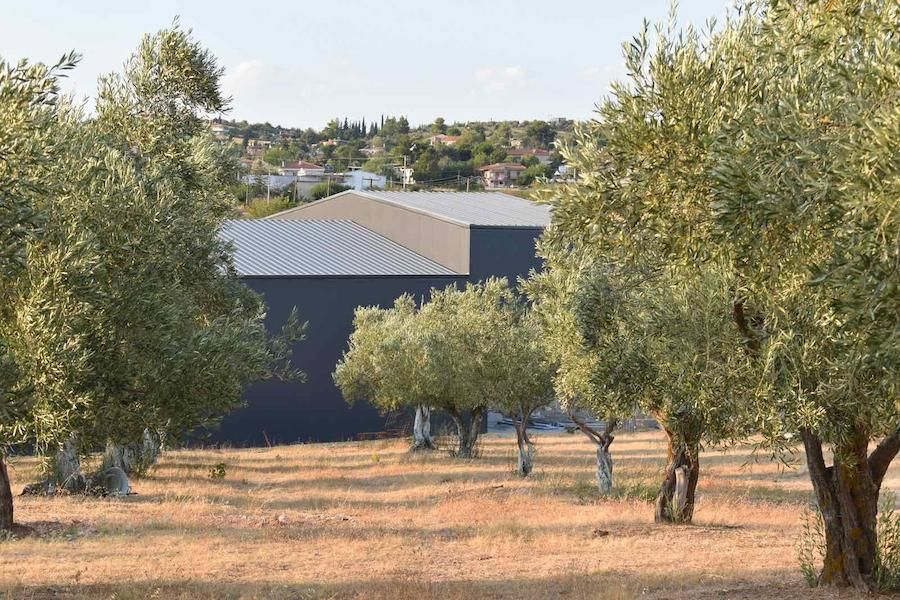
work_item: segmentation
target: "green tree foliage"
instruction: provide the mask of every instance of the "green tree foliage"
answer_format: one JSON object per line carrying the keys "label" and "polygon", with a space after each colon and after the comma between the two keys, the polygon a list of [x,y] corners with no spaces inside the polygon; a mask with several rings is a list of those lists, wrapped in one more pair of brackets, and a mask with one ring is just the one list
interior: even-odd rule
{"label": "green tree foliage", "polygon": [[529,147],[533,147],[549,149],[555,140],[556,136],[556,132],[550,124],[544,121],[536,120],[529,123],[525,130],[525,140]]}
{"label": "green tree foliage", "polygon": [[298,154],[289,148],[281,147],[276,147],[268,150],[263,154],[263,160],[267,163],[276,167],[280,167],[284,163],[295,161]]}
{"label": "green tree foliage", "polygon": [[263,300],[238,281],[230,262],[228,247],[216,235],[232,205],[225,185],[234,178],[234,165],[224,149],[208,139],[202,114],[226,109],[215,60],[177,26],[146,37],[121,74],[101,79],[95,117],[88,119],[71,110],[50,129],[64,152],[44,176],[49,185],[34,205],[42,219],[41,233],[28,239],[29,266],[12,281],[15,297],[8,338],[34,399],[26,414],[13,421],[0,423],[0,438],[25,437],[47,456],[65,445],[84,453],[108,442],[126,444],[140,439],[148,429],[171,439],[215,422],[222,414],[239,405],[243,386],[257,379],[293,373],[286,361],[292,344],[302,333],[302,326],[292,317],[283,338],[269,339],[263,325]]}
{"label": "green tree foliage", "polygon": [[[451,286],[443,290],[432,290],[429,300],[417,311],[413,299],[407,295],[399,298],[392,309],[357,308],[349,348],[335,369],[334,380],[349,403],[366,399],[383,410],[423,406],[447,411],[456,425],[459,437],[458,457],[473,458],[483,416],[489,406],[497,406],[526,419],[535,408],[546,403],[551,389],[551,367],[537,341],[538,330],[504,279],[492,279],[482,284],[469,284],[463,291]],[[520,446],[531,461],[530,443],[523,435]]]}
{"label": "green tree foliage", "polygon": [[296,205],[290,198],[282,196],[277,196],[267,200],[262,198],[251,201],[245,208],[242,214],[245,217],[251,219],[258,219],[266,217],[288,209]]}
{"label": "green tree foliage", "polygon": [[41,221],[36,205],[41,196],[47,192],[47,176],[55,160],[59,159],[60,146],[54,134],[54,125],[59,117],[57,76],[62,71],[73,68],[77,60],[75,55],[68,55],[52,68],[39,64],[31,65],[24,61],[14,65],[0,59],[0,531],[13,525],[13,504],[6,462],[7,444],[24,441],[25,437],[22,421],[27,417],[30,407],[30,387],[24,379],[10,346],[15,316],[15,282],[27,267],[28,241],[39,232]]}
{"label": "green tree foliage", "polygon": [[437,117],[431,126],[431,133],[436,134],[445,134],[447,131],[447,126],[443,117]]}
{"label": "green tree foliage", "polygon": [[[432,374],[423,339],[416,330],[417,312],[415,301],[410,295],[403,295],[395,301],[393,308],[360,307],[354,313],[354,331],[349,341],[349,347],[334,371],[334,380],[348,402],[367,401],[384,411],[413,407],[418,411],[427,410],[436,403],[436,392],[428,377]],[[413,450],[434,448],[429,430],[415,429]]]}
{"label": "green tree foliage", "polygon": [[[896,265],[900,256],[895,203],[898,193],[900,44],[892,32],[900,17],[897,3],[837,1],[826,3],[772,3],[749,6],[713,35],[662,30],[651,50],[646,30],[625,48],[630,81],[613,86],[613,96],[599,104],[597,119],[577,129],[565,156],[579,174],[579,183],[547,198],[554,206],[554,235],[592,253],[619,272],[673,268],[695,280],[710,265],[727,270],[730,294],[721,301],[739,336],[736,352],[748,356],[754,384],[744,400],[757,429],[775,449],[802,441],[826,532],[826,556],[819,582],[870,589],[874,586],[877,498],[884,473],[900,447],[900,412],[897,405],[900,297]],[[832,449],[833,463],[827,466],[824,450]]]}
{"label": "green tree foliage", "polygon": [[548,165],[543,165],[538,162],[537,164],[530,164],[519,176],[517,181],[518,185],[527,186],[548,178],[552,176],[554,170]]}
{"label": "green tree foliage", "polygon": [[311,200],[317,200],[351,189],[351,187],[346,185],[335,182],[323,182],[315,185],[311,187],[309,192]]}

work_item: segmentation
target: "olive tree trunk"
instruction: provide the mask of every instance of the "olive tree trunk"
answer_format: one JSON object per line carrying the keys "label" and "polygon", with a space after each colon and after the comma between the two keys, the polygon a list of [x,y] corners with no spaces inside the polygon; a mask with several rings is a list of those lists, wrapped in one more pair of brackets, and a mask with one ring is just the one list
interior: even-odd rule
{"label": "olive tree trunk", "polygon": [[87,481],[82,471],[77,445],[74,439],[68,439],[57,452],[54,458],[52,470],[49,481],[48,492],[53,493],[63,492],[72,493],[79,493],[85,491],[87,487]]}
{"label": "olive tree trunk", "polygon": [[413,429],[413,442],[412,451],[429,450],[433,450],[435,446],[431,433],[431,425],[430,421],[431,413],[431,408],[423,405],[417,405],[415,413],[415,417]]}
{"label": "olive tree trunk", "polygon": [[528,437],[527,432],[527,425],[531,415],[531,411],[521,415],[521,420],[514,419],[517,441],[518,454],[517,463],[517,474],[522,477],[526,477],[532,472],[534,459],[535,450],[534,445]]}
{"label": "olive tree trunk", "polygon": [[7,462],[5,454],[0,451],[0,531],[11,529],[14,523],[14,507]]}
{"label": "olive tree trunk", "polygon": [[801,432],[808,467],[819,509],[823,518],[825,538],[825,552],[822,569],[818,579],[819,585],[851,586],[862,592],[872,592],[876,586],[875,574],[877,546],[877,508],[881,483],[890,464],[900,447],[900,430],[885,438],[867,457],[869,437],[868,432],[859,431],[848,441],[834,448],[833,466],[825,466],[821,439],[807,431]]}
{"label": "olive tree trunk", "polygon": [[612,493],[613,485],[613,462],[610,447],[615,438],[612,434],[618,423],[612,419],[607,419],[605,423],[605,431],[601,432],[594,429],[572,412],[568,415],[576,425],[596,446],[596,473],[598,492],[603,496],[608,496]]}
{"label": "olive tree trunk", "polygon": [[88,481],[83,474],[76,439],[72,437],[56,450],[56,452],[45,467],[45,478],[40,481],[26,485],[21,494],[25,495],[51,495],[59,493],[84,493],[88,488]]}
{"label": "olive tree trunk", "polygon": [[101,470],[115,467],[121,469],[126,475],[138,477],[146,473],[149,468],[156,464],[161,450],[160,437],[149,430],[145,429],[139,441],[122,446],[117,445],[111,442],[108,443],[104,455]]}
{"label": "olive tree trunk", "polygon": [[455,457],[468,459],[476,457],[476,444],[480,432],[481,420],[484,410],[483,408],[477,408],[471,411],[451,412],[451,417],[456,425],[458,436],[458,446]]}
{"label": "olive tree trunk", "polygon": [[[596,474],[598,489],[599,493],[604,496],[608,496],[612,493],[613,481],[613,464],[611,455],[608,444],[597,444],[596,453],[597,470]],[[608,441],[611,443],[612,439]]]}
{"label": "olive tree trunk", "polygon": [[699,443],[692,441],[686,443],[676,440],[670,431],[666,430],[669,441],[667,454],[668,460],[662,485],[656,499],[655,514],[655,522],[684,523],[691,523],[693,515],[696,489],[699,477]]}

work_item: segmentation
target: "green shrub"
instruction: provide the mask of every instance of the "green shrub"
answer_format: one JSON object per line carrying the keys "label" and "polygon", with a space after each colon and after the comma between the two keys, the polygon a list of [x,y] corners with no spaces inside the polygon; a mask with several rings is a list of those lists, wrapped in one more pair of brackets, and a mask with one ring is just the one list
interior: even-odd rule
{"label": "green shrub", "polygon": [[312,200],[318,200],[350,189],[352,187],[337,183],[320,183],[310,188],[310,196]]}
{"label": "green shrub", "polygon": [[220,462],[210,467],[209,474],[210,479],[224,479],[226,476],[226,472],[227,466],[224,462]]}
{"label": "green shrub", "polygon": [[263,198],[256,199],[250,202],[243,210],[243,216],[246,218],[262,218],[290,208],[295,205],[288,197],[275,197],[270,200]]}

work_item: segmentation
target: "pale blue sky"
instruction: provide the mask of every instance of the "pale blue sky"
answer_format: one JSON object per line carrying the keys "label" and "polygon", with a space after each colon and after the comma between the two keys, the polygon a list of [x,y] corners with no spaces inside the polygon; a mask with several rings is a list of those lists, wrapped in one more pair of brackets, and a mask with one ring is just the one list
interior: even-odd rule
{"label": "pale blue sky", "polygon": [[[612,79],[622,78],[621,43],[637,33],[642,19],[665,21],[670,0],[469,0],[293,1],[271,0],[254,2],[151,0],[141,2],[85,0],[0,1],[0,56],[7,60],[29,59],[50,62],[72,48],[84,54],[82,63],[67,85],[79,95],[94,95],[97,75],[118,69],[143,34],[167,26],[177,14],[226,69],[225,90],[234,97],[231,117],[320,129],[331,117],[376,118],[381,114],[406,115],[414,125],[443,115],[448,121],[588,117]],[[723,17],[730,0],[687,0],[680,3],[680,22],[702,25],[709,16]]]}

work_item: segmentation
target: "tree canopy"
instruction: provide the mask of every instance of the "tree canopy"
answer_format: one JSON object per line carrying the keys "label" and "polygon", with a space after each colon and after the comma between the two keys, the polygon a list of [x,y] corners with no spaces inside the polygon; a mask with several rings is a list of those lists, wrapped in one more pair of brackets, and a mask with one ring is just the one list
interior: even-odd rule
{"label": "tree canopy", "polygon": [[336,367],[333,379],[349,402],[367,400],[384,410],[422,406],[445,411],[456,423],[459,436],[458,456],[471,458],[485,411],[490,407],[502,408],[508,412],[523,413],[526,419],[536,407],[546,404],[550,398],[552,369],[538,341],[539,331],[505,280],[492,278],[482,283],[431,291],[429,299],[419,309],[411,296],[401,296],[390,309],[363,307],[357,309],[348,349]]}
{"label": "tree canopy", "polygon": [[[756,429],[776,449],[803,440],[818,502],[826,521],[827,553],[821,581],[872,588],[875,554],[874,518],[881,477],[900,446],[898,398],[898,236],[895,201],[898,195],[900,43],[892,32],[900,14],[897,3],[839,1],[826,3],[759,3],[746,6],[711,34],[659,28],[652,46],[647,27],[625,47],[628,81],[614,84],[612,95],[599,104],[597,118],[581,126],[563,154],[579,175],[577,184],[548,192],[544,199],[553,205],[554,221],[547,251],[588,257],[617,272],[676,269],[695,281],[708,268],[725,269],[728,293],[719,294],[722,314],[729,314],[737,335],[734,352],[748,355],[753,384],[744,399]],[[828,468],[823,461],[823,443],[834,450],[834,464]],[[724,330],[715,335],[723,350],[733,334]],[[885,440],[867,457],[867,444],[883,436]]]}
{"label": "tree canopy", "polygon": [[[269,338],[263,325],[263,300],[238,281],[231,263],[230,250],[217,234],[232,206],[225,186],[234,175],[234,164],[227,152],[208,137],[202,115],[228,107],[219,89],[220,71],[213,58],[177,25],[145,38],[123,72],[101,79],[95,115],[89,118],[68,105],[56,116],[50,97],[55,85],[48,69],[20,67],[18,78],[32,77],[18,107],[31,110],[32,125],[14,131],[22,141],[13,146],[25,149],[12,188],[2,182],[0,190],[37,215],[41,227],[26,229],[27,219],[13,225],[22,242],[15,255],[29,258],[3,282],[12,309],[3,312],[0,330],[17,364],[20,380],[32,393],[28,409],[11,416],[0,410],[0,445],[27,440],[48,456],[67,441],[85,452],[109,441],[123,444],[139,439],[146,429],[174,438],[210,424],[240,403],[244,384],[267,377],[296,375],[287,362],[292,342],[302,336],[302,325],[292,317],[282,338]],[[29,162],[29,153],[48,148],[48,139],[57,150],[50,162],[40,154]],[[42,181],[42,187],[31,190],[29,181]],[[6,167],[0,166],[0,181],[6,182]],[[14,94],[0,81],[1,94]]]}

